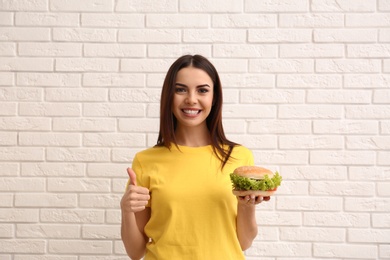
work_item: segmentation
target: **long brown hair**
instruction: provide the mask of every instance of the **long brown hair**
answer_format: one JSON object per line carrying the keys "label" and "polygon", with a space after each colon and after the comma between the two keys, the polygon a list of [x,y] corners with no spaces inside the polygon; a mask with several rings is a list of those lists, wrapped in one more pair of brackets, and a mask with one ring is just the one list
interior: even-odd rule
{"label": "long brown hair", "polygon": [[231,153],[236,143],[229,141],[226,137],[223,129],[222,120],[222,105],[223,101],[222,92],[222,85],[217,70],[209,60],[200,55],[184,55],[177,59],[171,66],[168,71],[164,81],[161,95],[160,114],[160,128],[156,146],[163,146],[170,148],[172,143],[177,146],[175,132],[177,124],[177,120],[173,114],[172,109],[172,105],[177,74],[182,68],[193,67],[205,71],[213,81],[213,88],[214,92],[213,101],[213,105],[209,115],[206,120],[206,123],[210,133],[211,138],[211,142],[214,152],[221,161],[221,166],[223,168],[231,156]]}

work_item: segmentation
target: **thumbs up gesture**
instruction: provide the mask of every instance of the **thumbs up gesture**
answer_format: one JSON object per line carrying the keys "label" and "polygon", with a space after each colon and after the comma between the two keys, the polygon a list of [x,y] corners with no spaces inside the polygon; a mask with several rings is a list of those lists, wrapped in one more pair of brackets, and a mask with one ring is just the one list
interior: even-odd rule
{"label": "thumbs up gesture", "polygon": [[137,187],[136,174],[131,168],[128,168],[127,171],[130,181],[127,189],[121,200],[121,207],[122,211],[127,212],[134,212],[132,213],[138,212],[144,210],[150,198],[149,191],[147,188],[138,186]]}

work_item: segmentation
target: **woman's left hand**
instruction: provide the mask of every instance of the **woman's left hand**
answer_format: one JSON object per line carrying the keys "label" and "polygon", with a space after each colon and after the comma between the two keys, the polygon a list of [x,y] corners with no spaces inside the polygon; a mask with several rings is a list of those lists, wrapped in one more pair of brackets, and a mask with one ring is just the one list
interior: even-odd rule
{"label": "woman's left hand", "polygon": [[268,201],[270,200],[270,196],[264,196],[266,197],[260,196],[251,195],[247,195],[245,196],[237,196],[238,202],[239,203],[242,205],[249,205],[247,206],[255,205],[259,204],[264,201]]}

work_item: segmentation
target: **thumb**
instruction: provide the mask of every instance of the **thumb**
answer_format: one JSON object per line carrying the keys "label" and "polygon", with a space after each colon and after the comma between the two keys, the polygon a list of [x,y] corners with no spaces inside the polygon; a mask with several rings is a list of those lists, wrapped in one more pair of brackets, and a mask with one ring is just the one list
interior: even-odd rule
{"label": "thumb", "polygon": [[136,175],[136,174],[131,168],[127,168],[127,172],[129,176],[130,180],[130,184],[133,185],[137,186]]}

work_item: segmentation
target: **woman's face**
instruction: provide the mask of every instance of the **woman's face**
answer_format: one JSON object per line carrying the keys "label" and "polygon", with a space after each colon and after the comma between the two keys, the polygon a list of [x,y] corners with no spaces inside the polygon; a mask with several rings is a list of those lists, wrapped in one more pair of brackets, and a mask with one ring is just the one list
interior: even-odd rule
{"label": "woman's face", "polygon": [[187,127],[206,126],[206,119],[210,113],[213,103],[213,95],[214,97],[213,88],[214,88],[212,80],[204,70],[192,67],[186,67],[179,71],[176,78],[172,109],[173,113],[177,120],[178,127],[186,126]]}

